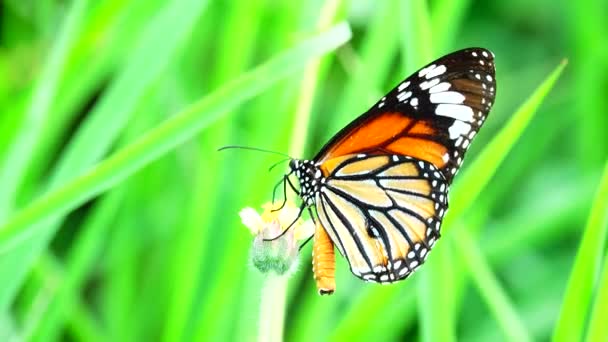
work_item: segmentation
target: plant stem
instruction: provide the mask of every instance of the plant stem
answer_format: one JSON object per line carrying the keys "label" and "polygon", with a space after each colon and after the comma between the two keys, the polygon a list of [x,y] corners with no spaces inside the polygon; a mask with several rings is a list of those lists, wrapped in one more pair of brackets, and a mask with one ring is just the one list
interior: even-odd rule
{"label": "plant stem", "polygon": [[267,276],[262,287],[261,296],[259,323],[259,332],[258,341],[263,342],[267,342],[282,341],[286,302],[287,284],[288,277],[284,276],[277,276],[272,275]]}

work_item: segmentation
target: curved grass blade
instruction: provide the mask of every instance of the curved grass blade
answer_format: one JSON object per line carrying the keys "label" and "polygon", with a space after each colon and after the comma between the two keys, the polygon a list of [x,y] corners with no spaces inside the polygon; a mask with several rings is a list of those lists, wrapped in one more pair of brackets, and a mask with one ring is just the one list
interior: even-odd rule
{"label": "curved grass blade", "polygon": [[553,336],[553,341],[579,341],[583,336],[587,315],[600,268],[608,230],[608,164],[607,162],[591,211],[570,276],[561,310]]}
{"label": "curved grass blade", "polygon": [[[134,113],[137,104],[163,71],[179,47],[193,29],[196,18],[204,11],[207,1],[189,0],[162,4],[157,10],[155,20],[146,26],[138,38],[133,50],[110,85],[82,123],[60,155],[43,190],[53,191],[70,180],[82,174],[105,156]],[[4,310],[13,299],[29,268],[57,231],[62,220],[62,215],[56,215],[37,226],[39,234],[32,236],[28,243],[15,245],[12,254],[2,253],[3,248],[0,244],[0,279],[10,279],[6,286],[0,287],[0,310]],[[166,42],[162,49],[158,48],[158,40]],[[3,230],[0,234],[10,233]],[[6,220],[3,224],[9,224]]]}
{"label": "curved grass blade", "polygon": [[146,165],[195,135],[201,130],[218,119],[226,112],[263,91],[282,78],[297,70],[311,59],[332,51],[350,38],[351,33],[347,24],[342,23],[315,37],[301,43],[217,90],[166,121],[133,143],[113,155],[86,173],[38,199],[25,209],[19,212],[0,228],[0,255],[8,253],[15,243],[37,232],[40,225],[67,212],[87,200],[113,187]]}
{"label": "curved grass blade", "polygon": [[608,315],[608,254],[606,254],[603,261],[603,268],[601,281],[598,286],[599,292],[597,295],[593,310],[591,314],[586,341],[592,342],[595,341],[599,341],[608,335],[608,325],[605,324],[605,320]]}
{"label": "curved grass blade", "polygon": [[29,162],[34,152],[31,148],[39,138],[45,122],[54,97],[57,91],[58,84],[67,61],[67,56],[75,41],[86,16],[87,0],[80,0],[73,2],[57,40],[50,52],[50,56],[42,71],[41,76],[36,85],[29,105],[19,131],[7,152],[7,155],[3,156],[0,169],[0,189],[4,189],[0,194],[0,222],[4,221],[13,209],[15,198]]}
{"label": "curved grass blade", "polygon": [[534,92],[518,109],[505,126],[468,167],[466,172],[458,178],[454,184],[451,197],[449,214],[444,221],[444,227],[449,227],[453,221],[461,216],[474,202],[485,187],[522,133],[528,125],[540,106],[559,78],[567,63],[565,59],[548,76]]}
{"label": "curved grass blade", "polygon": [[463,227],[454,228],[454,232],[457,237],[452,239],[453,243],[469,273],[480,294],[488,305],[497,321],[502,328],[504,336],[511,341],[533,341],[516,311],[513,305],[500,285],[498,280],[493,273],[487,260],[474,240],[468,230]]}

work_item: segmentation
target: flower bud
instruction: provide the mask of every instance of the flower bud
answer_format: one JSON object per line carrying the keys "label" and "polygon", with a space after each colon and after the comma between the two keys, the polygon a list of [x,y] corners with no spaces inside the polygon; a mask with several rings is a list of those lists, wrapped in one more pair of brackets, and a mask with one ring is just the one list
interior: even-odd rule
{"label": "flower bud", "polygon": [[273,207],[280,207],[280,204],[273,205],[268,203],[263,206],[264,210],[261,216],[253,208],[245,208],[240,213],[242,221],[251,231],[255,236],[251,252],[251,260],[253,265],[263,274],[273,274],[281,276],[290,274],[297,264],[298,246],[298,240],[303,240],[311,236],[314,232],[314,228],[310,220],[304,221],[297,217],[299,210],[291,203],[289,202],[281,209],[274,212]]}

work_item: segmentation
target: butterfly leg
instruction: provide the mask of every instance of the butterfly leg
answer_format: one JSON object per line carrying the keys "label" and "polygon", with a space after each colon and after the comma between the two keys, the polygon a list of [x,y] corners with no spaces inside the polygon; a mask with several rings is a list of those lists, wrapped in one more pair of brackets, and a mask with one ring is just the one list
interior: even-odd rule
{"label": "butterfly leg", "polygon": [[[300,191],[297,190],[289,178],[289,177],[291,173],[284,176],[283,180],[276,185],[275,186],[275,190],[282,181],[283,183],[283,201],[280,207],[272,210],[273,212],[276,211],[283,209],[286,204],[287,200],[287,196],[286,194],[287,188],[287,184],[289,184],[292,190],[298,195],[300,195]],[[275,196],[275,192],[273,189],[273,202],[271,203],[274,203]]]}
{"label": "butterfly leg", "polygon": [[284,207],[286,203],[286,193],[287,179],[286,181],[287,176],[285,176],[273,187],[272,201],[271,203],[275,204],[276,192],[277,188],[282,184],[283,184],[283,201],[280,207],[275,209],[272,209],[272,212],[278,211]]}
{"label": "butterfly leg", "polygon": [[288,230],[291,229],[301,216],[303,212],[306,207],[306,204],[304,203],[303,202],[296,217],[293,222],[278,235],[276,237],[270,238],[266,238],[262,240],[266,241],[273,241],[285,235]]}
{"label": "butterfly leg", "polygon": [[[311,207],[308,207],[309,216],[315,225],[315,226],[317,225],[317,221],[314,216]],[[314,237],[314,233],[309,237],[299,246],[298,251],[299,251]]]}
{"label": "butterfly leg", "polygon": [[296,188],[289,178],[289,175],[286,175],[285,177],[292,190],[299,196],[301,196],[301,192],[298,190]]}

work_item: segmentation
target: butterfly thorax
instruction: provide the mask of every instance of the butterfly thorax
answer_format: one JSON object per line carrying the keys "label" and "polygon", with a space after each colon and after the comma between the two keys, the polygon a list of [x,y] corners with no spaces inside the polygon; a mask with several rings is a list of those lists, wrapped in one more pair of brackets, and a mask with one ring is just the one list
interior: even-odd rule
{"label": "butterfly thorax", "polygon": [[303,201],[309,206],[314,204],[315,197],[320,188],[325,182],[325,178],[319,167],[311,160],[304,160],[292,159],[289,165],[291,170],[296,176],[300,184],[300,192],[299,194]]}

